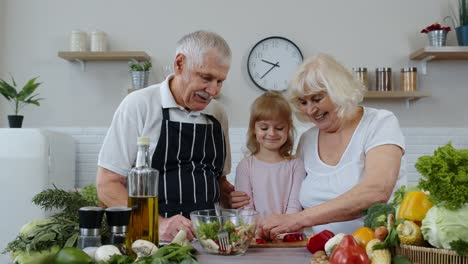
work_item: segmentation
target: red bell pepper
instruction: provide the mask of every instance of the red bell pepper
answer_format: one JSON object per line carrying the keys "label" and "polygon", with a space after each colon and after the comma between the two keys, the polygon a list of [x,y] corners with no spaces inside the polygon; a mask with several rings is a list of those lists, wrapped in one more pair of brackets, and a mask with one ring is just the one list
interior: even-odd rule
{"label": "red bell pepper", "polygon": [[305,235],[302,233],[288,233],[290,234],[286,234],[283,238],[283,242],[292,242],[303,241],[305,239]]}
{"label": "red bell pepper", "polygon": [[330,258],[330,264],[347,264],[351,263],[356,264],[371,264],[370,260],[365,250],[359,246],[355,240],[352,235],[345,235],[341,241],[339,245]]}
{"label": "red bell pepper", "polygon": [[328,230],[323,230],[310,238],[307,245],[307,249],[313,254],[318,251],[324,250],[325,245],[328,240],[335,236],[336,235],[332,232]]}

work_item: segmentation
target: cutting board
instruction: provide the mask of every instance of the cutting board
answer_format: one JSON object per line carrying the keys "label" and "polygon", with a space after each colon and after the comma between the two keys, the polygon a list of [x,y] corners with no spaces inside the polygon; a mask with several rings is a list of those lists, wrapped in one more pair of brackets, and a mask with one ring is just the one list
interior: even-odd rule
{"label": "cutting board", "polygon": [[283,248],[306,247],[308,240],[309,239],[301,240],[303,241],[292,242],[288,242],[276,241],[278,242],[269,241],[264,244],[257,244],[255,238],[254,238],[251,243],[249,247],[254,248]]}

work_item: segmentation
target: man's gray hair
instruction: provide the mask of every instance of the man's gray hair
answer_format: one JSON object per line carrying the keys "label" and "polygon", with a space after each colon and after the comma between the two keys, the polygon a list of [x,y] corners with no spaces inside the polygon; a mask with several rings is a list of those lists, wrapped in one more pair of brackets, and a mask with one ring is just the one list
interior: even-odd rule
{"label": "man's gray hair", "polygon": [[198,66],[202,64],[203,58],[208,51],[213,50],[217,52],[219,57],[220,63],[224,65],[230,65],[231,61],[231,50],[229,46],[225,40],[219,35],[217,33],[205,31],[200,30],[195,32],[190,33],[182,37],[177,43],[176,55],[180,53],[184,54],[188,60],[188,64],[189,68],[193,68],[193,66]]}

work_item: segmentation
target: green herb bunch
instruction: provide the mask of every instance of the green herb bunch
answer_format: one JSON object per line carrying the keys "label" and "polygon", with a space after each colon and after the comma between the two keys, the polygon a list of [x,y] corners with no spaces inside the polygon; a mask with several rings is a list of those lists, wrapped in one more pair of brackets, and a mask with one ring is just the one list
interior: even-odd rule
{"label": "green herb bunch", "polygon": [[427,155],[420,157],[415,165],[416,169],[422,174],[423,178],[420,179],[418,186],[421,189],[429,192],[429,198],[433,204],[445,207],[451,210],[455,210],[460,208],[466,203],[468,203],[468,149],[457,150],[452,145],[450,141],[448,144],[435,150],[432,156]]}
{"label": "green herb bunch", "polygon": [[[96,187],[92,184],[85,187],[80,191],[76,190],[70,191],[59,189],[54,185],[52,189],[47,189],[34,196],[32,202],[45,210],[57,212],[49,218],[31,221],[22,227],[18,236],[6,246],[4,253],[9,252],[13,255],[28,252],[28,253],[37,252],[58,247],[72,246],[76,243],[78,236],[79,228],[78,219],[79,221],[78,211],[80,207],[87,206],[97,206],[99,202],[97,198]],[[104,224],[104,228],[108,227]]]}
{"label": "green herb bunch", "polygon": [[176,243],[171,243],[171,244],[161,247],[154,255],[138,258],[135,262],[131,256],[117,255],[113,255],[106,264],[128,264],[132,263],[137,264],[171,264],[175,263],[190,264],[199,264],[195,256],[196,252],[194,248],[190,245],[182,246]]}
{"label": "green herb bunch", "polygon": [[33,104],[37,106],[41,106],[40,105],[39,101],[44,99],[42,98],[37,98],[38,94],[34,93],[41,83],[36,81],[37,77],[30,79],[19,91],[15,80],[11,74],[10,76],[13,83],[9,83],[1,78],[0,81],[0,93],[9,101],[13,103],[13,109],[16,116],[22,108],[28,104]]}
{"label": "green herb bunch", "polygon": [[139,62],[135,60],[133,60],[128,62],[130,67],[131,71],[148,71],[152,66],[152,65],[151,61],[145,61]]}

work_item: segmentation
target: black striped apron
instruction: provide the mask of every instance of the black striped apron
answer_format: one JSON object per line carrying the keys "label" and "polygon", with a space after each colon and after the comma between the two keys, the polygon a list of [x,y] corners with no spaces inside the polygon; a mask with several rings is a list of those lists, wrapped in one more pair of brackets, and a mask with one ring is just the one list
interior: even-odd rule
{"label": "black striped apron", "polygon": [[220,192],[218,180],[222,173],[226,156],[224,134],[220,124],[212,115],[205,115],[211,120],[213,124],[202,124],[186,123],[171,121],[169,115],[169,109],[162,109],[163,115],[160,137],[152,158],[152,167],[160,171],[158,188],[159,214],[165,217],[170,217],[177,214],[181,214],[188,218],[191,211],[214,208],[214,203],[219,200]]}

